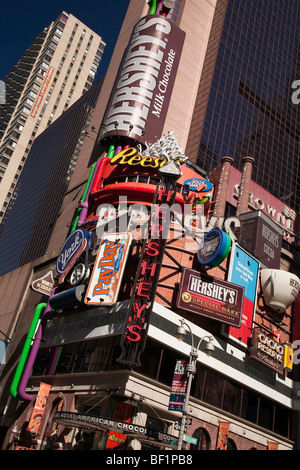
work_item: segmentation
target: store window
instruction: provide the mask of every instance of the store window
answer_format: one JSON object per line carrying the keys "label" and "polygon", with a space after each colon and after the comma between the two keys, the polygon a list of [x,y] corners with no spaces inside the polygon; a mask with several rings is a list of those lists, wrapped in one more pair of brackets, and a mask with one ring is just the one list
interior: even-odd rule
{"label": "store window", "polygon": [[221,375],[211,370],[208,370],[206,376],[205,388],[204,393],[204,401],[214,406],[221,408],[222,397],[223,387],[223,379]]}
{"label": "store window", "polygon": [[[145,427],[149,430],[151,430],[163,433],[167,433],[168,431],[168,426],[166,422],[161,419],[156,418],[149,416],[148,415]],[[156,444],[152,444],[151,442],[143,442],[141,448],[141,450],[160,450],[158,449],[164,450],[164,446],[161,447]]]}
{"label": "store window", "polygon": [[237,447],[233,440],[229,438],[227,444],[227,450],[231,451],[233,450],[237,450]]}

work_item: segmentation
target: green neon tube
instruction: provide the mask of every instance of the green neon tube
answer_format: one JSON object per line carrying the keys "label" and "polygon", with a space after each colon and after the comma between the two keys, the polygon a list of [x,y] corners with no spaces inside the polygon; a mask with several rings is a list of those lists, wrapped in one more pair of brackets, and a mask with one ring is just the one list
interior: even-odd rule
{"label": "green neon tube", "polygon": [[10,388],[10,392],[13,397],[17,397],[17,391],[20,380],[24,369],[31,345],[36,329],[42,310],[48,305],[45,303],[40,303],[36,308],[30,328],[26,339],[14,377]]}
{"label": "green neon tube", "polygon": [[155,14],[156,12],[157,7],[157,3],[156,0],[151,0],[147,2],[150,8],[150,10],[149,14]]}
{"label": "green neon tube", "polygon": [[[92,166],[84,191],[81,201],[83,203],[85,200],[93,174],[97,162],[95,162]],[[79,215],[81,208],[79,208],[78,211],[75,221],[71,230],[71,233],[76,229],[79,218]]]}
{"label": "green neon tube", "polygon": [[112,144],[109,148],[107,155],[107,157],[111,159],[114,155],[115,149],[115,148]]}

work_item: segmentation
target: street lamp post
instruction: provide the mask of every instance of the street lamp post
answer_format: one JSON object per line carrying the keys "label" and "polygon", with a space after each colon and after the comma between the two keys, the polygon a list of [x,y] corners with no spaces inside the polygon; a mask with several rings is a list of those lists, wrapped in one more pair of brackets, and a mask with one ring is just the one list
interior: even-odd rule
{"label": "street lamp post", "polygon": [[212,343],[213,336],[205,336],[200,339],[198,343],[197,348],[194,347],[194,339],[193,334],[189,325],[181,318],[181,326],[178,327],[176,334],[177,340],[182,341],[186,335],[186,326],[189,330],[191,335],[192,343],[188,365],[186,366],[187,378],[187,385],[183,407],[179,433],[177,449],[181,451],[183,440],[184,432],[189,403],[190,393],[192,381],[196,372],[196,363],[198,355],[199,348],[203,340],[208,339],[205,347],[205,351],[209,356],[213,353],[215,348]]}

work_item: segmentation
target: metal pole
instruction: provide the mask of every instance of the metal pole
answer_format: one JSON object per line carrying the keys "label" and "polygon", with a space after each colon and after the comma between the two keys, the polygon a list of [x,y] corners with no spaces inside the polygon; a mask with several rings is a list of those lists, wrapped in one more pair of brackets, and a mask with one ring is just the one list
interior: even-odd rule
{"label": "metal pole", "polygon": [[177,449],[181,451],[182,447],[183,439],[187,413],[188,409],[189,400],[192,381],[195,374],[196,368],[197,352],[198,351],[193,348],[191,349],[189,363],[186,369],[187,371],[188,381],[187,386],[184,403],[182,411],[182,416],[180,426]]}
{"label": "metal pole", "polygon": [[[196,372],[196,365],[198,354],[199,349],[202,341],[207,338],[207,336],[200,338],[197,348],[194,347],[194,339],[192,331],[189,325],[182,320],[182,326],[185,325],[189,330],[191,334],[192,341],[192,345],[190,354],[189,363],[186,368],[188,379],[187,387],[185,395],[185,398],[182,411],[182,416],[180,426],[178,441],[177,449],[181,451],[182,447],[185,426],[188,409],[189,400],[192,381]],[[208,339],[211,340],[211,338]]]}

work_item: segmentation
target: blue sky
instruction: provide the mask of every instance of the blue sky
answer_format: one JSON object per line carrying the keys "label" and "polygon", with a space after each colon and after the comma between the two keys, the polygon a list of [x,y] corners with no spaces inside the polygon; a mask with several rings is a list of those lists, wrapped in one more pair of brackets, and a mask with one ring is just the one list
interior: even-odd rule
{"label": "blue sky", "polygon": [[26,48],[30,46],[33,40],[45,27],[49,26],[51,22],[57,18],[63,10],[75,16],[102,37],[107,44],[99,71],[98,78],[104,74],[108,66],[130,0],[52,0],[16,0],[1,2],[0,13],[0,80],[3,80],[5,76],[9,73],[13,65],[17,63],[22,56]]}

